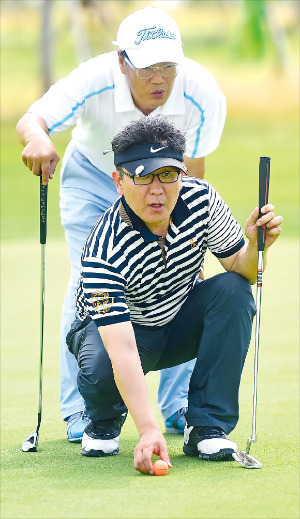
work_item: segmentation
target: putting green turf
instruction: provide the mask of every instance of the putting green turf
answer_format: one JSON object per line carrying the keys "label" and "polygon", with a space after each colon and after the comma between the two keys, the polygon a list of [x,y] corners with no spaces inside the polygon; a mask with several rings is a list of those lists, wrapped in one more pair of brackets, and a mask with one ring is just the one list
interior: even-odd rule
{"label": "putting green turf", "polygon": [[[34,241],[4,243],[2,247],[2,371],[1,413],[2,423],[2,503],[1,518],[146,518],[150,517],[201,518],[299,518],[298,487],[299,480],[298,461],[298,355],[297,332],[298,306],[297,289],[298,285],[297,240],[281,238],[276,247],[270,251],[268,268],[265,273],[262,298],[261,337],[258,388],[257,443],[252,446],[251,453],[263,463],[263,470],[245,470],[237,462],[210,463],[187,457],[182,452],[182,437],[166,435],[170,455],[173,466],[168,475],[160,478],[141,475],[133,470],[133,452],[138,436],[130,416],[125,423],[120,440],[121,455],[105,459],[85,459],[80,454],[80,445],[67,443],[64,423],[60,420],[59,403],[59,318],[69,268],[63,241],[48,240],[46,248],[46,307],[44,349],[43,415],[38,453],[21,453],[21,443],[36,427],[38,400],[39,346],[39,287],[40,245]],[[240,396],[240,422],[230,436],[243,450],[251,433],[253,371],[253,344],[251,344],[243,375]],[[150,397],[160,426],[163,431],[163,422],[156,405],[158,373],[147,375]],[[207,277],[219,268],[214,258],[208,256],[205,265]],[[289,268],[282,269],[283,257]]]}
{"label": "putting green turf", "polygon": [[[49,191],[48,242],[46,248],[46,300],[43,405],[43,415],[38,453],[21,453],[21,442],[36,428],[38,403],[40,247],[38,243],[38,184],[20,161],[21,147],[16,141],[15,122],[40,94],[39,62],[40,20],[33,1],[22,10],[14,3],[6,1],[1,13],[2,42],[1,53],[2,106],[1,163],[1,235],[2,239],[1,284],[2,299],[1,318],[1,518],[55,519],[98,518],[109,519],[142,518],[251,518],[299,518],[298,419],[298,310],[298,250],[299,160],[298,73],[299,62],[298,27],[289,31],[296,54],[287,74],[279,74],[270,55],[260,62],[235,61],[231,54],[229,37],[236,31],[237,12],[232,8],[225,10],[222,2],[194,2],[177,15],[181,26],[186,54],[210,68],[227,97],[228,115],[219,148],[207,158],[207,178],[220,192],[242,225],[257,200],[258,157],[263,154],[272,156],[270,198],[284,217],[283,236],[270,253],[268,268],[264,276],[258,387],[257,443],[252,446],[251,453],[263,463],[263,470],[246,470],[235,462],[209,463],[182,454],[182,437],[167,435],[167,441],[173,466],[166,477],[160,478],[141,475],[133,470],[133,452],[138,436],[129,416],[122,431],[120,456],[106,459],[86,459],[80,456],[80,445],[67,443],[65,424],[60,420],[59,401],[59,320],[69,271],[58,209],[58,177],[52,182]],[[243,374],[240,395],[240,421],[231,436],[243,450],[251,431],[253,372],[253,346],[252,342]],[[74,68],[76,64],[66,13],[58,17],[54,16],[56,41],[54,56],[54,74],[57,80]],[[115,15],[100,31],[94,18],[91,29],[97,37],[95,49],[110,49],[112,36],[126,10],[135,10],[130,2],[104,2],[115,6]],[[156,405],[158,373],[147,375],[149,391],[158,422],[163,431],[163,422]],[[61,157],[69,139],[69,131],[54,138]],[[211,275],[219,266],[210,256],[205,263],[205,276]],[[64,2],[55,2],[55,8],[64,11]]]}

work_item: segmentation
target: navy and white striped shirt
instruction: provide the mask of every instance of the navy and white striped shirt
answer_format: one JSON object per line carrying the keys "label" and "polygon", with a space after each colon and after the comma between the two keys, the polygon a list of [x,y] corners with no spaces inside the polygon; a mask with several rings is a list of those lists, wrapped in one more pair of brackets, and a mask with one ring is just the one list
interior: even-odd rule
{"label": "navy and white striped shirt", "polygon": [[187,298],[195,283],[207,248],[217,257],[229,257],[245,244],[241,228],[235,220],[226,204],[212,186],[203,180],[189,177],[183,177],[183,186],[173,212],[167,235],[161,239],[151,231],[126,203],[124,197],[120,197],[101,217],[94,226],[83,250],[81,275],[77,292],[77,309],[79,318],[83,319],[88,315],[94,320],[97,326],[102,326],[127,321],[150,326],[160,326],[172,320]]}

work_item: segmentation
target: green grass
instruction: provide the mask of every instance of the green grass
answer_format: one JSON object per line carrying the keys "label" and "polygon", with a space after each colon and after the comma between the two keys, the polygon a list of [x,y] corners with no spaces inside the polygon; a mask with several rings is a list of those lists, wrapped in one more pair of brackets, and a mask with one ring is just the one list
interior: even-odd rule
{"label": "green grass", "polygon": [[[21,443],[36,426],[38,399],[39,346],[39,283],[40,245],[34,240],[7,242],[2,245],[2,372],[1,379],[2,451],[1,518],[100,518],[104,519],[166,517],[183,518],[299,518],[298,487],[299,479],[298,456],[298,309],[298,271],[297,244],[295,239],[281,239],[269,254],[269,264],[265,273],[262,302],[257,429],[258,442],[252,446],[251,453],[263,463],[263,470],[246,470],[234,462],[210,463],[187,457],[182,453],[182,437],[166,436],[173,467],[165,478],[159,478],[142,475],[133,470],[133,451],[138,439],[131,416],[125,422],[120,441],[121,455],[107,459],[85,459],[80,454],[80,445],[69,444],[66,439],[65,424],[60,420],[59,403],[59,324],[61,307],[69,270],[65,244],[60,240],[48,239],[46,250],[46,282],[44,358],[43,415],[38,453],[21,453]],[[253,343],[251,345],[243,375],[240,396],[240,421],[231,436],[243,450],[251,431],[253,371]],[[156,405],[158,373],[147,375],[150,397],[159,424],[163,431],[163,422]],[[206,277],[219,269],[217,260],[209,256],[206,263]],[[288,268],[284,268],[282,257],[288,262]]]}
{"label": "green grass", "polygon": [[[39,54],[40,20],[35,2],[21,9],[21,4],[2,1],[1,11],[1,303],[1,518],[55,519],[100,518],[106,519],[181,518],[291,519],[299,517],[299,382],[298,322],[299,252],[297,242],[299,227],[299,104],[298,94],[299,30],[286,2],[276,2],[277,13],[284,18],[293,55],[286,74],[279,74],[271,51],[260,61],[238,61],[233,52],[234,35],[242,20],[238,5],[209,1],[191,2],[188,9],[179,6],[173,15],[180,25],[187,55],[210,69],[226,94],[228,115],[219,148],[206,159],[208,180],[217,188],[242,226],[257,202],[259,155],[271,155],[270,199],[284,218],[282,237],[270,251],[263,286],[258,388],[257,443],[252,446],[251,453],[263,463],[263,470],[245,470],[235,462],[209,463],[185,456],[182,452],[182,438],[168,435],[167,441],[173,467],[165,478],[144,476],[133,470],[133,451],[138,439],[133,421],[129,416],[121,434],[121,455],[107,459],[85,459],[80,454],[80,445],[69,444],[66,439],[66,428],[60,417],[59,402],[59,334],[61,310],[69,273],[67,253],[59,218],[59,168],[49,188],[48,205],[48,237],[46,249],[46,282],[43,405],[43,415],[38,453],[21,453],[21,443],[36,426],[38,402],[40,245],[38,239],[39,211],[38,182],[21,162],[21,147],[16,140],[15,124],[31,103],[41,95],[40,58]],[[53,20],[55,27],[53,79],[63,77],[77,65],[64,2],[54,2]],[[88,22],[94,55],[112,48],[111,41],[120,21],[128,12],[141,7],[141,2],[113,2],[103,2],[108,22],[99,29],[99,18],[92,16]],[[243,373],[240,395],[240,421],[231,436],[243,450],[251,433],[253,375],[253,341]],[[147,376],[150,397],[158,422],[163,431],[163,421],[156,404],[158,373],[152,373]],[[70,136],[68,132],[53,139],[61,158]],[[205,263],[206,277],[220,270],[218,261],[209,255]]]}
{"label": "green grass", "polygon": [[[188,9],[178,6],[173,15],[180,25],[183,37],[185,53],[209,68],[215,76],[226,96],[228,108],[228,114],[219,149],[207,157],[207,178],[221,193],[242,225],[257,201],[257,178],[259,155],[271,155],[271,174],[270,197],[284,218],[283,231],[285,237],[298,236],[299,228],[298,208],[299,204],[299,78],[297,74],[299,63],[299,27],[292,21],[290,9],[281,2],[277,2],[278,16],[282,13],[290,20],[286,25],[292,53],[286,74],[280,73],[275,66],[274,55],[268,52],[261,61],[238,61],[231,51],[233,37],[242,20],[242,13],[238,7],[219,5],[219,2],[192,2]],[[3,240],[11,240],[35,236],[37,227],[37,181],[23,165],[20,158],[22,148],[17,141],[14,125],[33,101],[42,94],[39,51],[40,23],[39,11],[33,2],[28,8],[3,2],[1,21],[1,112],[2,120],[1,145],[1,235]],[[55,28],[55,44],[53,50],[53,79],[57,80],[71,71],[77,64],[71,37],[67,11],[62,2],[55,1],[53,5],[52,21]],[[101,25],[100,18],[86,12],[86,19],[94,55],[105,50],[112,49],[111,34],[116,32],[120,19],[131,11],[142,6],[142,2],[102,2],[102,9],[111,23]],[[58,205],[59,167],[49,189],[49,209],[48,232],[50,237],[63,238],[63,231],[60,227]],[[53,138],[62,158],[70,135],[70,131]],[[20,95],[20,76],[22,80],[22,91]]]}
{"label": "green grass", "polygon": [[[2,124],[1,155],[1,236],[2,240],[13,240],[30,238],[37,235],[39,223],[39,180],[23,164],[21,157],[22,147],[18,141],[15,128],[16,122],[7,122]],[[59,212],[59,174],[60,170],[58,166],[54,179],[51,183],[48,192],[48,219],[47,224],[49,236],[59,238],[65,236],[61,227]],[[66,132],[56,137],[55,142],[58,152],[62,158],[65,149],[70,138],[70,132]]]}
{"label": "green grass", "polygon": [[[291,118],[281,121],[280,125],[275,125],[274,121],[260,117],[250,118],[242,114],[228,117],[219,148],[206,158],[206,177],[221,194],[228,204],[239,223],[243,226],[246,219],[258,202],[258,164],[260,155],[271,156],[270,200],[276,205],[277,212],[284,217],[283,232],[286,237],[297,236],[299,231],[298,209],[299,205],[299,158],[298,149],[299,127],[298,121]],[[15,123],[9,122],[2,124],[1,165],[1,235],[3,240],[13,240],[35,236],[38,228],[38,193],[39,187],[37,179],[23,164],[21,160],[22,147],[18,143],[15,130]],[[48,233],[50,237],[57,238],[63,237],[63,231],[60,224],[58,203],[59,181],[59,166],[53,179],[50,183],[48,200],[49,204]],[[61,158],[70,137],[70,131],[55,137],[54,141]]]}
{"label": "green grass", "polygon": [[[39,342],[39,284],[40,250],[38,239],[38,181],[23,165],[20,158],[21,148],[16,139],[14,123],[4,123],[2,135],[1,174],[2,270],[2,374],[1,378],[2,442],[2,474],[1,497],[3,518],[130,518],[171,517],[178,518],[298,518],[298,356],[297,341],[298,319],[298,252],[296,239],[298,224],[298,164],[297,145],[298,123],[292,119],[284,120],[278,125],[268,118],[249,118],[242,114],[228,117],[220,146],[207,160],[207,178],[221,193],[242,225],[257,201],[259,154],[271,154],[270,198],[284,217],[283,235],[269,253],[269,265],[264,277],[260,363],[259,370],[258,443],[252,446],[252,452],[263,464],[262,471],[247,471],[235,463],[210,464],[183,456],[182,439],[168,435],[167,440],[173,466],[166,478],[141,476],[133,470],[133,451],[137,441],[136,431],[130,416],[122,430],[120,455],[110,459],[92,460],[80,457],[80,446],[68,444],[64,424],[61,420],[59,406],[59,332],[61,308],[69,274],[69,267],[58,210],[59,170],[49,187],[48,236],[46,251],[46,297],[43,416],[38,453],[27,454],[21,453],[21,443],[36,426],[38,398]],[[231,436],[243,450],[251,431],[253,368],[253,343],[244,370],[240,397],[241,415],[239,424]],[[157,373],[147,376],[151,399],[158,421],[163,431],[163,422],[156,405]],[[207,277],[219,269],[219,263],[209,255],[205,265]],[[61,156],[70,135],[65,133],[54,140]]]}

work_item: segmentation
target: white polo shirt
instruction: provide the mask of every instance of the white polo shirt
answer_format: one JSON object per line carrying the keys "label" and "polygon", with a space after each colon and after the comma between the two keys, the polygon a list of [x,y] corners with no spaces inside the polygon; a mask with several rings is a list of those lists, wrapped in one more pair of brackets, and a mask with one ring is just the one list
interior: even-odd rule
{"label": "white polo shirt", "polygon": [[[111,140],[117,132],[131,121],[136,120],[144,114],[134,105],[126,77],[120,70],[117,52],[113,51],[98,56],[83,63],[66,77],[60,80],[49,89],[42,98],[36,101],[28,110],[41,116],[46,121],[50,137],[74,125],[69,151],[74,146],[97,168],[109,175],[114,168],[112,153],[103,155],[103,151],[111,148]],[[186,138],[186,156],[193,158],[205,157],[218,147],[226,116],[226,103],[225,98],[212,74],[205,67],[185,57],[184,63],[175,79],[171,93],[166,103],[156,108],[150,115],[152,117],[158,114],[163,114],[173,119]]]}

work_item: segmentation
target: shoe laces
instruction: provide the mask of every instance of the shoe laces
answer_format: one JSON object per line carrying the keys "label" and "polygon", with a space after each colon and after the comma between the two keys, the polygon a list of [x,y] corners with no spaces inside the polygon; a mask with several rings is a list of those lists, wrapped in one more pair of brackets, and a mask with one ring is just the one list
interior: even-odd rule
{"label": "shoe laces", "polygon": [[111,420],[112,419],[108,419],[106,420],[97,420],[93,421],[93,429],[96,434],[109,434],[114,433],[119,429],[121,425],[119,421],[115,419]]}
{"label": "shoe laces", "polygon": [[180,418],[183,418],[187,410],[187,407],[183,407],[173,414],[167,421],[173,420],[173,423],[177,423]]}
{"label": "shoe laces", "polygon": [[200,426],[196,432],[196,436],[199,438],[203,439],[222,438],[227,438],[224,432],[220,427],[216,426]]}
{"label": "shoe laces", "polygon": [[81,417],[82,412],[79,412],[75,413],[71,415],[67,418],[67,422],[69,426],[71,424]]}
{"label": "shoe laces", "polygon": [[184,407],[180,409],[179,408],[178,412],[173,421],[174,426],[176,427],[179,421],[181,420],[182,424],[183,428],[184,427],[186,422],[185,416],[186,410],[187,412],[187,407]]}
{"label": "shoe laces", "polygon": [[89,420],[89,418],[85,411],[86,410],[82,411],[82,417],[81,415],[82,421],[87,420]]}
{"label": "shoe laces", "polygon": [[89,418],[86,413],[85,410],[84,411],[80,411],[71,415],[67,418],[67,422],[69,423],[73,423],[75,421],[79,419],[85,420],[89,420]]}

